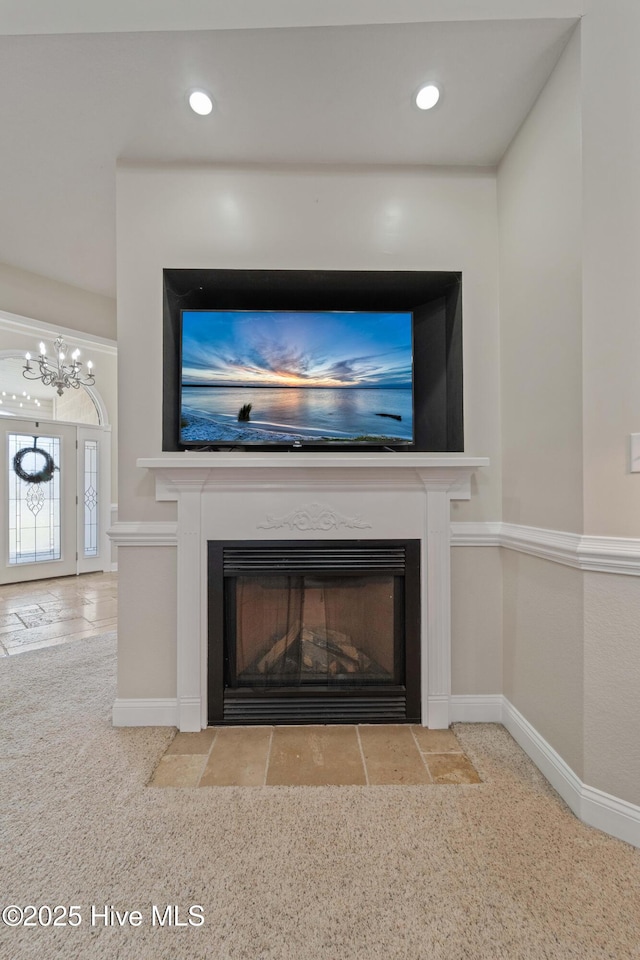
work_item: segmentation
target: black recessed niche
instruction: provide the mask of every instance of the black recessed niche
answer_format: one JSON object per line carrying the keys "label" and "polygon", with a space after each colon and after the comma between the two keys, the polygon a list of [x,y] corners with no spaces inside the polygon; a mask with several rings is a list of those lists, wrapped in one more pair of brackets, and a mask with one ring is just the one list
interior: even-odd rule
{"label": "black recessed niche", "polygon": [[[462,282],[461,271],[238,270],[230,269],[164,269],[163,274],[163,451],[183,450],[179,440],[180,378],[180,323],[182,310],[318,310],[411,311],[413,315],[414,418],[415,442],[400,449],[417,452],[460,452],[464,451],[463,418]],[[314,451],[311,442],[303,449]],[[328,451],[326,444],[317,451]],[[349,449],[342,443],[338,449]]]}

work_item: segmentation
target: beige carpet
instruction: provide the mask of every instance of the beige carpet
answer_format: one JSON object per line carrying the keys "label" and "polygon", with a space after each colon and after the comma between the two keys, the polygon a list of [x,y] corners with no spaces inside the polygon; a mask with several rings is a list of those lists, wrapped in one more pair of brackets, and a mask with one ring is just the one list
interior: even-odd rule
{"label": "beige carpet", "polygon": [[[471,786],[152,789],[145,786],[173,731],[158,728],[114,730],[109,723],[114,695],[115,648],[110,636],[0,660],[0,691],[2,715],[0,905],[79,905],[80,927],[8,928],[0,923],[0,957],[78,960],[401,960],[525,960],[541,958],[595,960],[640,958],[640,852],[577,821],[501,727],[493,725],[459,725],[455,731],[486,782]],[[178,905],[181,922],[192,904],[202,904],[206,921],[202,927],[152,927],[153,906]],[[142,912],[142,927],[90,926],[90,905]]]}

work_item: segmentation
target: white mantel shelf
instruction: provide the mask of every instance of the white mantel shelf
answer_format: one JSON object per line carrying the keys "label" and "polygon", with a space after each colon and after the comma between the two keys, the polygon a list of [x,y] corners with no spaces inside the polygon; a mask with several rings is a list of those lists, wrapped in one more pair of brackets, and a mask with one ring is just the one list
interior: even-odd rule
{"label": "white mantel shelf", "polygon": [[169,453],[157,457],[137,459],[137,466],[156,474],[156,500],[176,500],[180,490],[202,488],[253,487],[275,483],[310,489],[316,484],[324,490],[327,486],[402,488],[413,485],[421,487],[428,485],[457,494],[456,499],[470,499],[470,476],[476,469],[490,465],[488,458],[454,454],[396,453],[387,452],[364,453],[308,453],[293,452]]}
{"label": "white mantel shelf", "polygon": [[455,454],[372,452],[225,452],[205,453],[192,451],[138,459],[137,466],[155,475],[157,501],[178,501],[177,536],[177,722],[182,731],[196,731],[207,725],[207,542],[216,540],[365,539],[419,539],[421,544],[421,683],[422,723],[432,728],[446,728],[450,722],[451,688],[451,640],[450,501],[470,499],[472,473],[489,465],[489,458]]}
{"label": "white mantel shelf", "polygon": [[388,452],[364,453],[308,453],[295,451],[270,453],[233,452],[229,453],[191,453],[186,451],[182,453],[168,453],[154,458],[140,458],[137,462],[138,467],[150,469],[308,469],[408,469],[458,468],[473,469],[490,465],[487,457],[473,457],[461,454],[394,453]]}

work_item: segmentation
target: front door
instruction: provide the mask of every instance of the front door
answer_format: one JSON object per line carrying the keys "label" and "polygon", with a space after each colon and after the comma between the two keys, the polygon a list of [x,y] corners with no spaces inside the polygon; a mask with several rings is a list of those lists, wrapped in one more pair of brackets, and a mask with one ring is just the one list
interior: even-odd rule
{"label": "front door", "polygon": [[105,569],[105,517],[103,492],[109,436],[100,428],[83,427],[57,422],[30,421],[13,418],[0,424],[0,441],[7,457],[0,471],[0,501],[3,505],[4,520],[0,564],[0,584],[56,577]]}

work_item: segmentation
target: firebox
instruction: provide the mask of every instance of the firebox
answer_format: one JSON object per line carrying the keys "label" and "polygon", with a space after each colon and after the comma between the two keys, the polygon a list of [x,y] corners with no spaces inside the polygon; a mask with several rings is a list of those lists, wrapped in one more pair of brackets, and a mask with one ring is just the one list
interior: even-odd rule
{"label": "firebox", "polygon": [[208,694],[210,724],[332,723],[420,722],[420,540],[325,540],[321,541],[209,541],[208,546]]}

